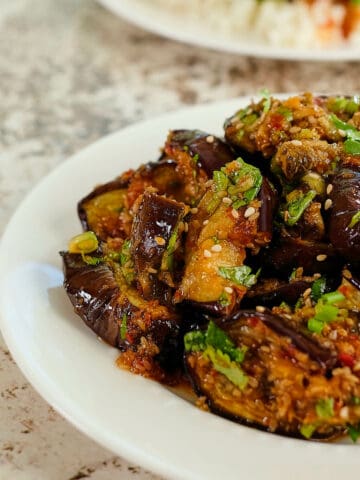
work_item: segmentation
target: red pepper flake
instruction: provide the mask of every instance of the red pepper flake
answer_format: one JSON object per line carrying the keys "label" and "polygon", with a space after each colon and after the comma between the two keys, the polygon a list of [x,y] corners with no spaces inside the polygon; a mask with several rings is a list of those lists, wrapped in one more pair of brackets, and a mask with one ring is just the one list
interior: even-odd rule
{"label": "red pepper flake", "polygon": [[339,362],[340,361],[344,367],[345,366],[352,368],[354,366],[355,362],[355,360],[353,356],[344,352],[343,352],[338,355]]}
{"label": "red pepper flake", "polygon": [[349,296],[349,294],[351,290],[351,288],[346,285],[341,285],[338,289],[338,291],[344,295],[345,297]]}
{"label": "red pepper flake", "polygon": [[255,326],[259,323],[259,319],[255,317],[249,317],[248,319],[248,323],[250,327],[257,327]]}
{"label": "red pepper flake", "polygon": [[272,114],[269,121],[269,125],[272,130],[283,130],[284,126],[284,116],[278,113],[273,113],[275,114]]}

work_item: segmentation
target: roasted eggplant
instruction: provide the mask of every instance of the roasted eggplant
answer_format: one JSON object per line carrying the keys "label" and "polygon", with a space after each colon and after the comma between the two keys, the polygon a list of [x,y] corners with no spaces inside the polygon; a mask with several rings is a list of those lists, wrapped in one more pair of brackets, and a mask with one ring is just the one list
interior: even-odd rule
{"label": "roasted eggplant", "polygon": [[98,337],[121,351],[118,364],[134,372],[174,385],[179,379],[191,382],[202,406],[236,421],[276,433],[305,438],[329,439],[348,432],[355,441],[360,433],[360,98],[314,96],[309,93],[280,100],[265,93],[262,99],[238,111],[225,122],[225,140],[200,130],[170,130],[162,148],[160,157],[97,187],[78,203],[78,213],[84,232],[70,241],[68,252],[61,252],[64,268],[64,286],[76,312]]}
{"label": "roasted eggplant", "polygon": [[[239,311],[231,317],[219,321],[217,325],[211,321],[206,331],[194,331],[185,335],[185,363],[195,389],[200,396],[204,396],[210,410],[239,422],[277,433],[308,438],[330,438],[346,431],[350,425],[357,425],[360,419],[360,407],[354,399],[360,396],[360,380],[341,359],[347,357],[337,351],[336,341],[328,341],[326,347],[308,334],[293,326],[286,317],[277,316],[270,312],[261,313],[256,311]],[[360,343],[358,338],[354,341],[348,338],[347,346],[351,345],[358,356]]]}

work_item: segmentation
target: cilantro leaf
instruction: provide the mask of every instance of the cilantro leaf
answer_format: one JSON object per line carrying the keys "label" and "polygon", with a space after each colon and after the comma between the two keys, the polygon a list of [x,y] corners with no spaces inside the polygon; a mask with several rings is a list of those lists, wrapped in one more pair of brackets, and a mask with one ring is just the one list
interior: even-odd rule
{"label": "cilantro leaf", "polygon": [[248,288],[256,284],[257,280],[260,270],[255,274],[251,274],[252,271],[250,267],[245,265],[241,265],[243,266],[227,267],[223,266],[218,268],[218,271],[221,276],[237,285],[244,286]]}

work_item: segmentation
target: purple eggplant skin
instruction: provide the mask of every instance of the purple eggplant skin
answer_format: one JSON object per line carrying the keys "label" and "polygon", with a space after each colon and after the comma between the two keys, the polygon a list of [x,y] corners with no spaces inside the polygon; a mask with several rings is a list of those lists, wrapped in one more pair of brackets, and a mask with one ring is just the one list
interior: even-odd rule
{"label": "purple eggplant skin", "polygon": [[341,269],[343,262],[332,245],[320,242],[316,242],[302,239],[298,237],[294,237],[282,237],[262,253],[263,262],[265,271],[268,271],[270,275],[274,275],[274,270],[280,274],[287,276],[291,273],[294,268],[302,267],[304,270],[304,274],[325,273],[332,273]]}
{"label": "purple eggplant skin", "polygon": [[84,263],[80,255],[72,254],[65,252],[60,252],[63,259],[64,279],[64,286],[70,300],[74,307],[76,313],[82,318],[86,325],[94,331],[99,337],[112,346],[117,347],[119,340],[120,319],[122,318],[123,313],[117,302],[120,292],[113,273],[107,264],[103,263],[96,265],[88,265]]}
{"label": "purple eggplant skin", "polygon": [[273,225],[273,221],[275,210],[278,204],[278,197],[277,193],[275,189],[267,178],[263,176],[263,179],[259,194],[259,199],[261,202],[260,214],[258,222],[258,231],[263,232],[269,237],[268,240],[270,241],[272,237]]}
{"label": "purple eggplant skin", "polygon": [[360,221],[352,224],[355,215],[360,213],[360,166],[350,165],[348,167],[340,169],[334,176],[332,180],[332,184],[333,188],[329,197],[332,202],[332,206],[329,221],[329,237],[331,242],[339,253],[342,256],[349,261],[356,262],[360,262]]}
{"label": "purple eggplant skin", "polygon": [[248,291],[242,302],[242,308],[254,307],[258,305],[269,307],[279,305],[282,301],[290,305],[294,305],[305,290],[311,286],[311,282],[300,280],[294,280],[290,282],[280,281],[278,279],[266,279],[261,283],[256,284],[252,289]]}
{"label": "purple eggplant skin", "polygon": [[224,141],[217,137],[208,133],[198,130],[175,130],[170,133],[168,140],[171,144],[173,148],[187,148],[190,153],[193,157],[198,155],[197,165],[205,171],[209,178],[211,178],[215,170],[220,170],[225,164],[234,160],[236,156],[232,150]]}
{"label": "purple eggplant skin", "polygon": [[[86,265],[80,255],[61,252],[64,274],[64,286],[68,296],[76,312],[93,332],[108,344],[123,351],[131,350],[136,352],[141,346],[143,337],[159,350],[154,359],[166,368],[173,368],[179,357],[179,334],[181,322],[179,315],[163,306],[159,306],[157,302],[146,302],[138,297],[135,306],[131,301],[137,296],[137,292],[128,288],[129,298],[122,292],[113,272],[109,265],[105,262],[94,265]],[[126,317],[126,329],[122,332],[124,317]],[[140,356],[146,356],[148,352],[144,351]],[[153,356],[153,351],[148,355]]]}
{"label": "purple eggplant skin", "polygon": [[300,331],[295,329],[282,317],[272,314],[270,311],[262,313],[252,310],[239,310],[230,316],[221,320],[220,326],[226,327],[226,331],[231,331],[231,325],[242,319],[249,318],[256,318],[258,319],[269,328],[279,335],[290,339],[295,347],[308,354],[310,358],[318,363],[320,367],[324,368],[326,370],[331,370],[336,366],[338,361],[336,352],[319,345],[316,341],[304,334]]}
{"label": "purple eggplant skin", "polygon": [[155,193],[146,191],[143,196],[140,204],[134,218],[131,235],[131,253],[134,260],[135,271],[144,297],[146,299],[157,298],[159,286],[157,280],[156,272],[161,269],[163,257],[168,248],[169,241],[185,213],[185,205]]}

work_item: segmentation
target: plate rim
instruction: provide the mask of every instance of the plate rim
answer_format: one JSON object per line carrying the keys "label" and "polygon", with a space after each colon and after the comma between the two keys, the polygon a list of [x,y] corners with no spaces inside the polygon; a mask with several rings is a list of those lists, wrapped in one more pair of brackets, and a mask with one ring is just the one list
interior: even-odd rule
{"label": "plate rim", "polygon": [[360,61],[360,49],[356,49],[352,47],[334,48],[329,48],[322,50],[316,49],[312,50],[299,48],[272,47],[265,44],[253,45],[249,45],[243,42],[229,39],[216,39],[204,30],[204,36],[198,35],[198,32],[183,32],[179,29],[164,22],[153,20],[153,17],[147,14],[152,8],[146,7],[137,0],[97,0],[102,6],[131,23],[143,29],[169,39],[186,44],[202,47],[221,52],[225,52],[247,56],[268,59],[296,61],[323,62],[355,62]]}
{"label": "plate rim", "polygon": [[[0,327],[6,343],[16,362],[29,381],[43,398],[50,404],[63,416],[85,434],[102,445],[118,454],[124,456],[136,464],[140,463],[151,470],[167,477],[170,473],[171,478],[195,480],[208,478],[184,469],[180,469],[178,465],[169,465],[158,459],[154,458],[138,446],[129,443],[125,441],[121,441],[121,451],[114,447],[108,434],[103,435],[100,441],[98,428],[76,411],[74,412],[73,406],[69,400],[58,399],[51,387],[45,386],[40,377],[36,375],[34,371],[19,348],[9,321],[5,319],[3,306],[4,298],[2,291],[6,281],[3,275],[0,279]],[[0,246],[0,271],[5,264],[4,247],[21,213],[31,198],[36,195],[38,191],[52,179],[56,178],[61,171],[69,169],[73,164],[90,154],[95,149],[104,149],[119,137],[128,135],[131,131],[135,132],[140,128],[147,128],[157,123],[167,123],[169,119],[173,120],[180,116],[196,111],[205,113],[209,110],[216,110],[238,105],[241,106],[240,102],[248,102],[252,96],[245,96],[233,99],[188,107],[164,114],[152,119],[145,120],[129,126],[102,138],[71,156],[48,174],[34,187],[19,205],[9,222],[1,239]],[[312,447],[318,452],[329,446],[329,444],[317,444],[276,436],[276,443],[282,446],[294,445],[308,455],[315,461]],[[349,454],[354,447],[340,444],[334,444],[330,447],[334,451],[342,452],[343,459],[354,461],[354,457]],[[240,426],[212,415],[205,420],[212,425],[222,422],[226,422],[231,431]],[[263,441],[267,439],[272,443],[273,435],[251,429],[251,434]],[[190,409],[196,411],[195,407],[189,405]],[[276,476],[280,479],[286,477]],[[92,340],[96,340],[95,336]]]}

